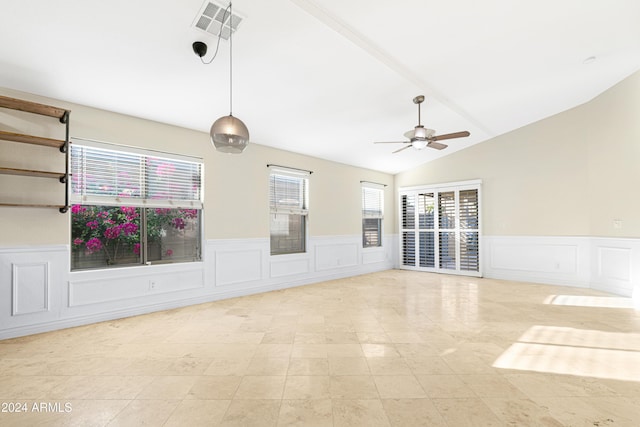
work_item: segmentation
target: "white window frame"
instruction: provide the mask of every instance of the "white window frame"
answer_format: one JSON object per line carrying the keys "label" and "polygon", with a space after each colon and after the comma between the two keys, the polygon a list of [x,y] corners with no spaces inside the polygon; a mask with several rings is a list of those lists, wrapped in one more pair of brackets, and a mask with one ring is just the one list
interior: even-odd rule
{"label": "white window frame", "polygon": [[[73,184],[73,178],[66,183],[69,187],[70,203],[74,205],[113,206],[127,206],[140,208],[141,212],[146,208],[189,209],[199,210],[199,240],[197,249],[198,259],[186,261],[146,261],[146,245],[142,251],[141,264],[124,264],[115,268],[126,268],[164,264],[170,264],[201,263],[203,259],[204,233],[204,163],[202,158],[128,146],[79,138],[71,138],[72,170],[74,166],[73,151],[74,147],[85,147],[89,149],[105,150],[126,156],[139,157],[141,166],[142,174],[145,178],[140,180],[142,197],[126,197],[110,195],[97,194],[91,191],[74,191]],[[195,197],[191,198],[180,197],[174,198],[169,192],[166,198],[157,198],[149,197],[145,194],[147,190],[148,174],[142,164],[145,158],[156,160],[164,159],[176,162],[191,163],[190,168],[197,167],[199,181]],[[183,180],[172,181],[176,183],[184,185],[187,181]],[[142,219],[140,227],[142,228],[146,222]],[[72,272],[79,272],[83,269],[72,269]],[[88,269],[94,271],[101,268]]]}
{"label": "white window frame", "polygon": [[[273,165],[268,165],[269,173],[269,194],[268,198],[269,202],[269,215],[283,214],[288,215],[300,215],[304,223],[304,232],[302,236],[303,241],[299,243],[303,246],[301,251],[295,251],[275,252],[271,244],[273,237],[273,231],[271,227],[271,218],[269,222],[270,226],[270,256],[287,256],[305,254],[309,252],[308,244],[309,244],[309,184],[311,172],[305,170]],[[301,202],[300,206],[296,207],[283,205],[279,205],[274,199],[272,181],[274,175],[303,181],[303,183],[299,197]]]}
{"label": "white window frame", "polygon": [[[365,181],[361,181],[361,192],[362,214],[362,249],[378,248],[383,247],[384,233],[384,191],[385,185]],[[377,245],[365,245],[365,226],[364,224],[366,219],[379,219],[379,240]],[[372,209],[367,209],[366,203],[368,199],[366,195],[367,192],[374,192],[378,194],[379,211],[375,212],[368,212]]]}

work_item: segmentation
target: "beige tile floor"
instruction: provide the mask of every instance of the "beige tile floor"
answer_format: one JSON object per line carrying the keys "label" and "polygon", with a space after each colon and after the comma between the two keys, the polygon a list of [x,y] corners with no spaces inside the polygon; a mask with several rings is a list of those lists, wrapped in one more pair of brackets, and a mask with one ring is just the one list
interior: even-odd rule
{"label": "beige tile floor", "polygon": [[[0,342],[0,398],[5,412],[27,407],[27,413],[0,412],[1,426],[63,425],[118,426],[456,426],[640,426],[640,312],[627,307],[629,300],[582,289],[392,270],[280,291],[204,304]],[[44,402],[46,412],[33,411]]]}

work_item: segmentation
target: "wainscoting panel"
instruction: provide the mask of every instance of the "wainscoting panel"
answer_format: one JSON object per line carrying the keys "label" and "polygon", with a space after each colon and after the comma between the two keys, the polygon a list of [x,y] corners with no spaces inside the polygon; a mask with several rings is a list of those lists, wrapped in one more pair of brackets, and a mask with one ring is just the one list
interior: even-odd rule
{"label": "wainscoting panel", "polygon": [[638,283],[640,276],[640,240],[634,239],[594,238],[593,243],[592,256],[593,260],[592,265],[592,287],[604,291],[626,296],[631,296],[635,293],[640,300],[640,283]]}
{"label": "wainscoting panel", "polygon": [[343,243],[332,243],[334,244],[316,243],[315,250],[316,270],[321,271],[338,268],[354,266],[358,264],[358,253],[359,247],[358,243],[347,242]]}
{"label": "wainscoting panel", "polygon": [[239,250],[229,251],[219,250],[215,252],[215,282],[216,286],[226,286],[235,284],[261,280],[263,276],[262,269],[262,260],[264,256],[262,249],[248,249],[246,250]]}
{"label": "wainscoting panel", "polygon": [[361,258],[362,256],[362,264],[371,264],[384,262],[391,258],[390,255],[386,249],[386,247],[377,247],[373,248],[368,248],[362,249]]}
{"label": "wainscoting panel", "polygon": [[79,272],[70,274],[68,298],[68,307],[74,307],[95,304],[102,304],[115,301],[120,301],[166,293],[201,288],[204,284],[202,263],[142,267],[135,267],[126,272],[121,269]]}
{"label": "wainscoting panel", "polygon": [[517,245],[505,244],[491,246],[490,259],[490,267],[495,270],[497,269],[510,270],[532,273],[575,273],[577,270],[577,258],[578,246],[574,245],[552,245],[546,244],[524,245]]}
{"label": "wainscoting panel", "polygon": [[43,324],[54,321],[59,317],[61,305],[59,297],[63,289],[69,263],[69,250],[66,245],[54,246],[0,248],[0,339],[3,338],[3,332],[15,328],[20,328],[26,325]]}
{"label": "wainscoting panel", "polygon": [[49,311],[49,289],[50,275],[49,262],[40,262],[36,263],[14,263],[12,266],[12,315],[17,315],[30,314]]}
{"label": "wainscoting panel", "polygon": [[484,276],[491,278],[585,287],[589,287],[590,273],[589,265],[590,259],[590,239],[581,237],[549,237],[527,236],[483,236],[483,244],[485,249],[484,266]]}
{"label": "wainscoting panel", "polygon": [[631,248],[621,248],[603,247],[599,246],[597,249],[597,273],[598,277],[608,280],[613,280],[624,283],[629,283],[631,279]]}
{"label": "wainscoting panel", "polygon": [[483,241],[486,255],[484,267],[485,277],[491,278],[583,287],[588,287],[627,297],[636,296],[640,301],[640,239],[592,237],[498,236],[484,236]]}
{"label": "wainscoting panel", "polygon": [[311,271],[311,261],[308,254],[304,254],[302,255],[280,255],[272,257],[269,262],[270,264],[270,278],[281,278],[299,276],[309,274]]}
{"label": "wainscoting panel", "polygon": [[205,288],[210,288],[212,293],[225,292],[221,289],[217,291],[215,288],[233,289],[238,287],[242,287],[246,284],[254,284],[265,279],[268,264],[264,261],[268,255],[269,245],[269,239],[218,239],[206,241],[206,250],[202,257],[205,261],[206,271]]}

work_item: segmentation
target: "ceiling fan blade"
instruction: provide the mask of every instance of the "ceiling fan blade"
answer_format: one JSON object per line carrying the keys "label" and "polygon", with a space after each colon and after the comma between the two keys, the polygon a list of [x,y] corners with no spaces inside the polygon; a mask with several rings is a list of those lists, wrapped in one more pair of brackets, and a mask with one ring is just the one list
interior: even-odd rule
{"label": "ceiling fan blade", "polygon": [[377,141],[373,143],[376,144],[387,144],[404,143],[409,144],[412,142],[408,141],[385,141],[379,142],[381,141]]}
{"label": "ceiling fan blade", "polygon": [[432,148],[437,150],[441,150],[448,147],[448,145],[436,142],[429,142],[427,145],[427,147]]}
{"label": "ceiling fan blade", "polygon": [[397,153],[413,146],[410,144],[406,146],[397,150],[391,153],[393,154]]}
{"label": "ceiling fan blade", "polygon": [[442,135],[435,135],[428,139],[431,141],[436,141],[450,139],[470,136],[470,133],[467,131],[460,131],[462,132],[458,132]]}

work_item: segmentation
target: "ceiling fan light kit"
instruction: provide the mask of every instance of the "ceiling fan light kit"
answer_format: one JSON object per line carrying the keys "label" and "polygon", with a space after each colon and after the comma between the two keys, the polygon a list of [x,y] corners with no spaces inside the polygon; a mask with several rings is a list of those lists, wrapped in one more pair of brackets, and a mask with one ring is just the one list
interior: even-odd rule
{"label": "ceiling fan light kit", "polygon": [[[229,58],[230,68],[229,76],[230,81],[229,85],[230,91],[229,96],[230,112],[228,116],[221,117],[214,122],[210,129],[210,135],[211,141],[217,151],[233,154],[241,154],[249,143],[249,132],[247,126],[239,119],[233,116],[232,111],[232,101],[233,97],[232,88],[232,73],[233,69],[232,52],[232,40],[233,30],[229,34],[230,60]],[[203,42],[197,41],[192,44],[193,52],[202,59],[206,55],[207,49],[207,45]],[[232,6],[231,1],[227,7],[229,20],[233,19]],[[227,10],[222,19],[226,21]],[[218,35],[218,43],[220,42],[221,32]],[[233,22],[229,22],[230,28],[233,28]],[[212,60],[205,64],[210,64]]]}
{"label": "ceiling fan light kit", "polygon": [[428,143],[426,140],[422,140],[419,139],[415,140],[411,143],[411,145],[412,147],[418,150],[421,150],[427,147]]}
{"label": "ceiling fan light kit", "polygon": [[425,99],[423,95],[419,95],[413,98],[413,102],[418,105],[418,125],[415,126],[413,130],[408,131],[403,135],[410,140],[408,141],[376,142],[373,143],[398,143],[407,144],[406,146],[395,151],[392,153],[397,153],[411,147],[417,150],[421,150],[428,147],[434,149],[441,150],[447,147],[447,145],[435,141],[463,137],[467,137],[471,134],[467,131],[458,132],[442,135],[435,135],[435,130],[426,128],[421,123],[421,114],[420,105]]}

